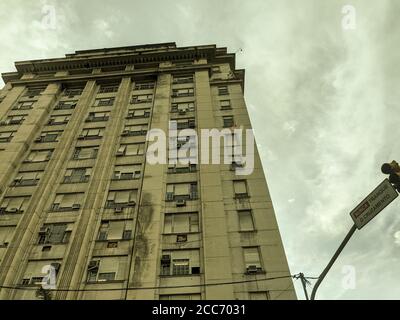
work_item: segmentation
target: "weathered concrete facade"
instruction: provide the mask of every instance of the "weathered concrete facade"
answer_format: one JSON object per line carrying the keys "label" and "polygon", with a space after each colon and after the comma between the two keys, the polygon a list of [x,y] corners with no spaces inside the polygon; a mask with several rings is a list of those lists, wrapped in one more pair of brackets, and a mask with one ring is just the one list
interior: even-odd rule
{"label": "weathered concrete facade", "polygon": [[[235,69],[235,55],[213,45],[179,48],[173,43],[162,44],[79,51],[64,58],[16,62],[17,72],[2,74],[6,84],[0,92],[0,285],[8,287],[0,290],[0,299],[37,299],[36,289],[43,276],[42,267],[51,264],[57,272],[56,283],[58,290],[51,293],[53,299],[296,299],[294,289],[289,270],[259,156],[256,149],[254,170],[251,175],[237,176],[231,164],[151,165],[146,160],[146,134],[149,129],[168,130],[169,120],[177,120],[181,129],[192,128],[196,130],[228,127],[233,124],[248,130],[251,126],[243,96],[245,71]],[[280,279],[262,280],[276,277]]]}

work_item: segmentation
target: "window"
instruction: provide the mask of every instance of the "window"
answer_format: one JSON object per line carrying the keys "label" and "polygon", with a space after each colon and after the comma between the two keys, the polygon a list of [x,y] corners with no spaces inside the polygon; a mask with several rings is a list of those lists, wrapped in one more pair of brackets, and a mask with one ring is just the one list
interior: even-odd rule
{"label": "window", "polygon": [[99,232],[98,236],[98,240],[102,241],[111,240],[124,240],[131,239],[131,236],[133,224],[133,220],[114,220],[110,221],[102,221]]}
{"label": "window", "polygon": [[21,280],[21,284],[26,285],[37,285],[41,284],[45,275],[46,274],[42,273],[43,267],[47,265],[51,265],[55,270],[56,274],[57,275],[60,270],[61,266],[61,264],[52,260],[29,260],[26,267],[25,272]]}
{"label": "window", "polygon": [[196,163],[192,163],[192,162],[196,162],[196,159],[187,158],[183,159],[180,158],[178,162],[177,158],[175,162],[170,159],[170,163],[171,162],[168,166],[168,173],[174,174],[195,172],[197,170],[197,166]]}
{"label": "window", "polygon": [[197,248],[193,250],[183,250],[163,251],[161,258],[161,275],[182,275],[199,274],[200,272],[199,250]]}
{"label": "window", "polygon": [[136,144],[121,144],[117,152],[117,156],[131,156],[142,155],[144,154],[144,150],[145,144],[143,143],[140,143]]}
{"label": "window", "polygon": [[24,95],[24,96],[28,96],[28,97],[32,98],[41,94],[41,92],[45,90],[45,88],[43,87],[41,88],[28,88],[25,94]]}
{"label": "window", "polygon": [[16,131],[10,131],[6,132],[0,132],[0,143],[3,143],[8,142],[12,140],[13,136]]}
{"label": "window", "polygon": [[118,92],[119,86],[120,85],[101,85],[99,90],[98,93],[109,93]]}
{"label": "window", "polygon": [[26,162],[43,162],[48,161],[51,157],[53,150],[34,150],[33,152],[32,150],[25,161]]}
{"label": "window", "polygon": [[125,274],[126,257],[116,257],[107,257],[95,258],[89,262],[88,267],[88,271],[87,282],[105,282],[109,281],[122,280]]}
{"label": "window", "polygon": [[172,97],[179,97],[194,96],[194,89],[192,88],[184,88],[180,89],[173,89],[172,92]]}
{"label": "window", "polygon": [[193,81],[193,75],[189,75],[185,76],[174,76],[173,79],[173,84],[190,83],[194,82]]}
{"label": "window", "polygon": [[28,115],[12,115],[7,117],[6,120],[0,121],[0,125],[15,125],[22,124],[25,119],[25,117]]}
{"label": "window", "polygon": [[82,133],[78,136],[78,139],[83,140],[97,139],[102,138],[104,128],[91,128],[89,129],[83,129]]}
{"label": "window", "polygon": [[72,97],[81,95],[83,91],[83,88],[67,88],[69,89],[65,89],[63,95],[66,96],[70,97],[70,98]]}
{"label": "window", "polygon": [[75,101],[60,101],[55,108],[55,110],[66,110],[73,109],[75,108],[77,104],[77,100],[73,100]]}
{"label": "window", "polygon": [[111,281],[115,280],[116,273],[114,272],[109,272],[105,273],[99,273],[98,280],[99,281]]}
{"label": "window", "polygon": [[73,159],[77,160],[88,159],[92,159],[96,158],[98,151],[98,146],[94,146],[96,147],[76,147],[74,151],[73,158]]}
{"label": "window", "polygon": [[122,136],[136,136],[145,135],[147,134],[148,124],[140,124],[136,125],[126,125],[122,133]]}
{"label": "window", "polygon": [[149,108],[147,109],[142,109],[128,110],[128,114],[126,118],[128,119],[139,118],[148,118],[150,115],[150,110]]}
{"label": "window", "polygon": [[56,116],[51,116],[48,122],[48,125],[58,125],[67,124],[70,119],[70,115],[60,115]]}
{"label": "window", "polygon": [[231,110],[232,108],[231,109],[231,104],[230,100],[221,100],[220,102],[220,106],[221,110]]}
{"label": "window", "polygon": [[[196,136],[178,136],[177,139],[176,144],[176,148],[179,149],[183,146],[184,146],[184,144],[187,149],[187,151],[189,151],[194,148],[196,148],[197,143]],[[170,147],[175,148],[175,144]],[[189,153],[190,155],[190,152]]]}
{"label": "window", "polygon": [[176,119],[172,120],[177,122],[177,129],[180,130],[190,128],[195,128],[195,118],[189,118],[185,119]]}
{"label": "window", "polygon": [[125,165],[115,166],[113,177],[112,179],[115,180],[126,180],[139,179],[141,175],[141,167],[140,163],[135,165]]}
{"label": "window", "polygon": [[184,114],[187,112],[192,112],[196,109],[195,108],[194,102],[184,102],[182,103],[172,103],[171,108],[171,112],[175,113]]}
{"label": "window", "polygon": [[244,247],[243,249],[245,266],[246,270],[246,273],[256,273],[262,271],[261,261],[260,258],[259,247]]}
{"label": "window", "polygon": [[133,95],[130,103],[133,104],[144,103],[148,103],[152,102],[153,96],[152,94],[145,94],[143,95]]}
{"label": "window", "polygon": [[43,173],[42,171],[31,171],[27,172],[19,172],[12,183],[11,186],[33,186],[37,185]]}
{"label": "window", "polygon": [[99,98],[95,99],[95,102],[94,106],[96,107],[105,106],[112,106],[114,104],[115,98],[116,97],[110,97],[108,98]]}
{"label": "window", "polygon": [[164,222],[164,233],[180,233],[199,232],[199,217],[197,212],[195,213],[182,213],[166,214]]}
{"label": "window", "polygon": [[66,193],[62,194],[57,194],[51,208],[52,211],[73,211],[78,210],[80,209],[83,202],[84,194],[85,193]]}
{"label": "window", "polygon": [[18,104],[14,107],[11,109],[16,110],[28,110],[33,108],[33,103],[34,105],[35,101],[24,101],[22,102],[18,102]]}
{"label": "window", "polygon": [[228,87],[226,86],[219,86],[218,89],[218,95],[228,95],[229,93],[228,91]]}
{"label": "window", "polygon": [[198,196],[197,191],[197,183],[180,183],[178,184],[167,184],[166,201],[185,200],[193,200],[197,199]]}
{"label": "window", "polygon": [[87,119],[86,118],[86,122],[92,122],[107,121],[109,118],[109,112],[90,112]]}
{"label": "window", "polygon": [[105,207],[106,208],[122,209],[128,207],[133,207],[136,205],[137,191],[138,190],[119,190],[115,191],[109,191]]}
{"label": "window", "polygon": [[235,198],[239,198],[248,197],[248,193],[246,181],[244,180],[235,180],[237,181],[233,181],[234,187]]}
{"label": "window", "polygon": [[142,83],[136,83],[135,86],[135,88],[133,89],[138,90],[153,89],[154,87],[154,82],[144,82]]}
{"label": "window", "polygon": [[30,198],[29,196],[24,196],[20,197],[5,197],[1,203],[0,206],[0,214],[2,214],[23,213],[26,209]]}
{"label": "window", "polygon": [[270,295],[269,291],[259,291],[257,292],[249,292],[249,299],[252,300],[270,300]]}
{"label": "window", "polygon": [[61,131],[49,131],[47,132],[43,132],[39,137],[35,139],[35,142],[41,143],[50,142],[58,142],[57,137],[63,132]]}
{"label": "window", "polygon": [[252,214],[253,213],[249,210],[244,210],[242,211],[238,211],[239,223],[240,232],[241,231],[253,231],[254,229],[254,224]]}
{"label": "window", "polygon": [[234,120],[233,116],[223,116],[223,127],[225,128],[229,128],[234,126]]}
{"label": "window", "polygon": [[89,181],[92,169],[90,168],[75,168],[71,169],[67,169],[66,173],[64,177],[63,183],[76,183],[85,182]]}
{"label": "window", "polygon": [[38,244],[52,244],[67,243],[69,240],[72,229],[73,224],[63,223],[59,223],[55,224],[46,224],[42,227],[40,228],[39,233]]}

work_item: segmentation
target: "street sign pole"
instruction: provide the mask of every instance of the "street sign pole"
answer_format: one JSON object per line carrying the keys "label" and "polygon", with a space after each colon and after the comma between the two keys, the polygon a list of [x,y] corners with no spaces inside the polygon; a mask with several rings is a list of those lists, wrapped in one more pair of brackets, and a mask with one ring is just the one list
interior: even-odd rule
{"label": "street sign pole", "polygon": [[326,267],[318,278],[317,282],[314,286],[312,291],[310,300],[315,300],[315,298],[316,292],[320,284],[327,274],[339,255],[350,239],[354,233],[356,231],[357,227],[354,223],[353,225],[337,250]]}
{"label": "street sign pole", "polygon": [[396,190],[389,181],[390,180],[386,179],[381,183],[354,209],[349,213],[354,222],[353,226],[351,228],[339,247],[319,277],[312,291],[310,300],[315,300],[316,291],[330,269],[358,227],[359,230],[370,221],[389,204],[399,196]]}

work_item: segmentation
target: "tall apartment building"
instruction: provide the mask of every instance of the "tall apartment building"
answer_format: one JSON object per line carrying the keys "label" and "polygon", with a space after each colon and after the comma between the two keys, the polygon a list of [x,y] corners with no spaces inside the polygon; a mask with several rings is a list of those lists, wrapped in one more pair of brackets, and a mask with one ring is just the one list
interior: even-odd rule
{"label": "tall apartment building", "polygon": [[167,132],[170,120],[178,121],[178,130],[231,127],[235,125],[247,129],[251,127],[244,99],[244,70],[235,70],[235,55],[213,45],[176,48],[175,42],[161,44],[78,51],[63,58],[15,62],[17,71],[2,74],[6,86],[0,91],[0,278],[0,299],[37,299],[37,288],[50,265],[56,273],[56,291],[51,292],[52,299],[296,299],[295,293],[259,156],[256,149],[254,171],[249,176],[239,176],[234,172],[235,164],[149,164],[146,160],[146,150],[151,143],[146,138],[147,131],[156,128]]}

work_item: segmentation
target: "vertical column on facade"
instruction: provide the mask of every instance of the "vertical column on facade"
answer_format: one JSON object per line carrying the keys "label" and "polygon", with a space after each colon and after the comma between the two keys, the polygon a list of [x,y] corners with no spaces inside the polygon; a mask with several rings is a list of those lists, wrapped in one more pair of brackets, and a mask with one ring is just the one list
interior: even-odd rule
{"label": "vertical column on facade", "polygon": [[[122,79],[113,109],[110,114],[110,122],[108,123],[103,136],[103,140],[99,150],[95,166],[92,171],[92,177],[87,187],[87,193],[83,210],[75,224],[75,231],[74,240],[67,254],[67,259],[64,260],[64,270],[61,277],[60,287],[66,287],[74,289],[82,288],[81,283],[85,282],[87,261],[90,257],[91,251],[93,247],[92,242],[95,237],[97,217],[101,215],[107,195],[107,191],[110,183],[110,177],[109,170],[117,149],[117,145],[116,140],[119,136],[124,120],[123,113],[125,112],[128,101],[131,83],[131,79],[127,77]],[[78,292],[59,292],[56,299],[77,299]]]}
{"label": "vertical column on facade", "polygon": [[[204,267],[204,280],[206,284],[222,282],[232,282],[232,276],[230,250],[228,239],[228,232],[226,223],[222,185],[220,175],[220,166],[217,164],[204,164],[200,163],[200,195],[202,206],[201,210],[202,214],[203,245]],[[198,130],[217,128],[213,112],[211,94],[208,71],[197,71],[195,74],[195,84]],[[234,299],[232,285],[225,285],[223,286],[205,286],[205,299]],[[214,148],[210,145],[209,150],[210,160],[212,152],[219,152],[219,148]],[[199,158],[201,160],[201,149],[200,147]]]}
{"label": "vertical column on facade", "polygon": [[[4,182],[10,180],[15,173],[17,168],[22,162],[25,154],[32,142],[36,134],[44,123],[53,105],[60,90],[60,84],[49,84],[36,103],[34,109],[32,109],[27,117],[16,133],[11,143],[8,144],[6,150],[9,150],[12,155],[9,159],[13,164],[8,173],[9,177],[4,177]],[[41,216],[42,210],[38,211],[37,201],[46,193],[41,193],[38,188],[35,194],[31,196],[30,204],[26,211],[23,215],[17,227],[12,241],[8,249],[0,266],[0,283],[7,285],[13,284],[17,281],[19,273],[21,270],[21,261],[23,255],[26,251],[20,249],[27,247],[32,236],[35,224],[37,220],[37,211]],[[11,292],[4,289],[1,292],[0,299]],[[41,180],[42,189],[45,185],[45,175]],[[2,163],[7,159],[1,159]],[[35,206],[31,205],[35,202]],[[49,175],[49,170],[46,174]]]}
{"label": "vertical column on facade", "polygon": [[[24,149],[24,143],[16,143],[14,138],[12,143],[7,143],[5,150],[0,153],[0,195],[5,190],[5,186],[7,186],[16,167],[19,162],[22,155],[26,149]],[[6,114],[12,107],[21,95],[25,88],[24,86],[17,86],[19,87],[8,88],[9,90],[3,100],[0,104],[0,120],[4,118]]]}
{"label": "vertical column on facade", "polygon": [[[135,245],[129,280],[132,287],[155,287],[158,283],[160,242],[161,218],[163,213],[165,188],[165,164],[148,164],[146,161],[145,165],[143,183],[141,190],[141,195],[134,241]],[[150,129],[160,129],[167,134],[168,126],[170,98],[171,74],[161,74],[158,79],[156,89]],[[127,299],[155,299],[155,289],[148,290],[132,290],[127,293]]]}

